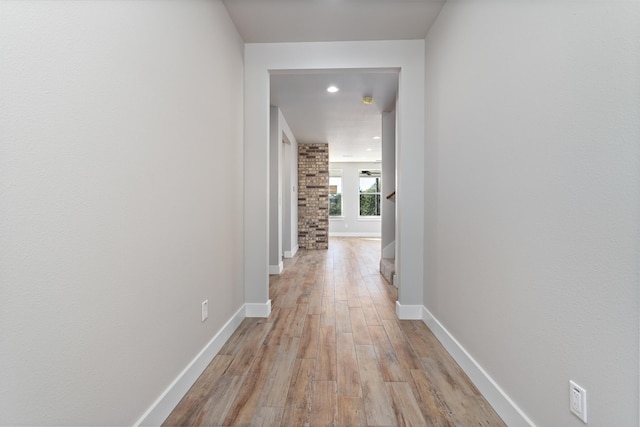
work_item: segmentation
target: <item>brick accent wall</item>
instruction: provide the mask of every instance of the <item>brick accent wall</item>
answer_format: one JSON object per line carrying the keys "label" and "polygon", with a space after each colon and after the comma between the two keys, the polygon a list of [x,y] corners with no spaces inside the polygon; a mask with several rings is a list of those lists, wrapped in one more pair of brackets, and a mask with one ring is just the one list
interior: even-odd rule
{"label": "brick accent wall", "polygon": [[298,144],[298,244],[300,248],[313,249],[328,249],[329,209],[328,195],[329,189],[329,161],[328,144]]}

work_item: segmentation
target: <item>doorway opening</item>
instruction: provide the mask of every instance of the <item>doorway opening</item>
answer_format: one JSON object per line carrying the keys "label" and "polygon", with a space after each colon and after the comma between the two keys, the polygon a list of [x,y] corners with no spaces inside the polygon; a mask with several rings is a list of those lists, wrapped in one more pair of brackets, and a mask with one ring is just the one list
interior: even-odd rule
{"label": "doorway opening", "polygon": [[387,40],[382,41],[294,43],[258,43],[245,45],[244,58],[245,69],[244,138],[244,235],[243,239],[244,257],[244,292],[248,315],[267,317],[271,309],[268,285],[270,230],[270,107],[270,77],[278,73],[315,72],[319,70],[398,70],[398,89],[396,103],[396,197],[395,201],[396,265],[396,278],[398,286],[398,299],[395,311],[401,319],[422,318],[425,254],[424,230],[425,172],[424,124],[425,120],[425,91],[424,40]]}
{"label": "doorway opening", "polygon": [[[396,212],[394,200],[385,196],[395,194],[396,170],[396,105],[398,97],[400,70],[396,68],[371,68],[373,69],[271,70],[269,83],[270,123],[270,199],[269,272],[276,275],[281,271],[282,259],[293,257],[298,248],[323,248],[329,236],[372,237],[381,238],[380,255],[381,273],[384,260],[386,277],[392,284],[395,271],[395,232]],[[328,148],[328,156],[322,158],[323,144]],[[312,190],[305,193],[308,185]]]}

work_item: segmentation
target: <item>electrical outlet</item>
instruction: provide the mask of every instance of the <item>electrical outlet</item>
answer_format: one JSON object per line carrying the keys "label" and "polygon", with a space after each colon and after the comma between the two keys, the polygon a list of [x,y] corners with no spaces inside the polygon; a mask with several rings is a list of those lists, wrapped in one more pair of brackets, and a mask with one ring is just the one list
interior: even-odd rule
{"label": "electrical outlet", "polygon": [[204,322],[208,317],[208,299],[207,299],[202,302],[201,312],[202,322]]}
{"label": "electrical outlet", "polygon": [[587,422],[587,394],[586,390],[578,385],[574,382],[570,380],[569,397],[570,407],[570,411],[580,419],[586,424]]}

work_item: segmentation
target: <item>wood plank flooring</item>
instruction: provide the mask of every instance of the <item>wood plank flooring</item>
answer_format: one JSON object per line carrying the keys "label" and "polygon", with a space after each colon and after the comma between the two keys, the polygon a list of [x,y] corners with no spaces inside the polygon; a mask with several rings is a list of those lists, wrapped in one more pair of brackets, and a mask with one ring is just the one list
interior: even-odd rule
{"label": "wood plank flooring", "polygon": [[283,274],[269,277],[272,312],[268,319],[246,318],[194,385],[166,420],[164,426],[436,426],[505,426],[502,421],[422,321],[398,320],[395,315],[396,289],[387,283],[378,272],[380,245],[379,239],[330,238],[329,250],[300,251],[292,260],[287,260]]}

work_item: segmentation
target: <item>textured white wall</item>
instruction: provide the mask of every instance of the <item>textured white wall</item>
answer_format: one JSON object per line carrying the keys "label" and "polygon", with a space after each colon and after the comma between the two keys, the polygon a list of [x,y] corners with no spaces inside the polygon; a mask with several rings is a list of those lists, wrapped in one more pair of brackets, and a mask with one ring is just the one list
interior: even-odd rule
{"label": "textured white wall", "polygon": [[[222,4],[216,1],[104,1],[0,2],[0,279],[0,425],[132,425],[243,303],[242,274],[242,181],[243,45]],[[200,303],[208,297],[210,318],[201,324]]]}
{"label": "textured white wall", "polygon": [[425,305],[538,426],[583,426],[568,410],[568,382],[571,378],[588,390],[589,426],[638,426],[638,304],[640,241],[640,3],[636,1],[545,2],[505,1],[448,1],[426,39],[426,192]]}
{"label": "textured white wall", "polygon": [[342,218],[329,218],[329,231],[331,236],[350,234],[368,236],[381,236],[381,222],[380,218],[359,218],[359,170],[374,169],[381,170],[382,165],[379,163],[335,162],[329,164],[330,169],[338,169],[342,170],[343,197],[343,214]]}

